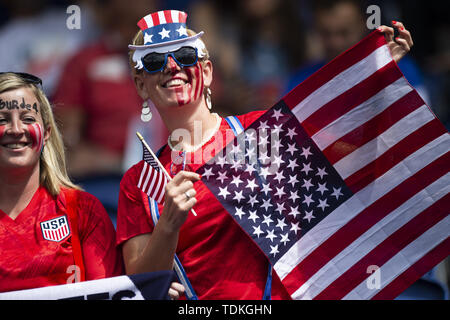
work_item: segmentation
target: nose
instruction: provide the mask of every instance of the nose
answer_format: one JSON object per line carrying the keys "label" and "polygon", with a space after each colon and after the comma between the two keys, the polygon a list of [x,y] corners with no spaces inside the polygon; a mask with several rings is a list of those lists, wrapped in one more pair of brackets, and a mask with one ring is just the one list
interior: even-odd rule
{"label": "nose", "polygon": [[180,66],[177,64],[173,57],[169,55],[167,58],[168,59],[167,62],[165,70],[167,70],[171,72],[172,73],[174,73],[180,70],[181,70]]}
{"label": "nose", "polygon": [[17,135],[21,135],[24,134],[24,126],[22,122],[14,117],[11,121],[10,124],[6,130],[6,133],[17,136]]}

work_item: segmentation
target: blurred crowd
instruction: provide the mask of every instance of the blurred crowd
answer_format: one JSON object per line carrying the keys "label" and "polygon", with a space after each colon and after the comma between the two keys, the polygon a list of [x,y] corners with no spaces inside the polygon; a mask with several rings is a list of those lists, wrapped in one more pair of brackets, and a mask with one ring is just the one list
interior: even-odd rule
{"label": "blurred crowd", "polygon": [[[405,0],[390,1],[314,0],[240,0],[217,1],[207,0],[80,0],[76,1],[56,0],[0,0],[0,71],[24,71],[38,75],[43,79],[45,92],[51,99],[66,142],[70,175],[88,191],[96,195],[113,215],[117,204],[118,184],[122,173],[142,158],[142,150],[135,136],[137,130],[142,132],[155,151],[166,142],[167,134],[155,110],[151,125],[143,126],[139,119],[142,102],[135,91],[128,64],[127,45],[138,30],[136,22],[146,14],[161,9],[178,9],[188,12],[188,26],[197,31],[205,31],[204,39],[212,57],[214,72],[212,95],[213,110],[223,116],[245,113],[252,110],[269,108],[304,79],[370,32],[366,23],[370,15],[366,11],[368,5],[378,5],[381,10],[381,24],[391,25],[391,20],[402,21],[412,34],[415,45],[409,55],[399,65],[406,77],[445,125],[450,129],[450,24],[441,1]],[[70,29],[67,24],[74,11],[67,10],[68,6],[76,4],[80,9],[80,28]]]}

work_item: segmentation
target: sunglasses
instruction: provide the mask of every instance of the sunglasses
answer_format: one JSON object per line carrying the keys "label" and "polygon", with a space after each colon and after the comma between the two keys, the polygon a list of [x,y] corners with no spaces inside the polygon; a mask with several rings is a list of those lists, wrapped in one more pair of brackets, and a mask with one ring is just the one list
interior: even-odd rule
{"label": "sunglasses", "polygon": [[159,53],[153,52],[146,55],[142,58],[142,63],[145,70],[149,73],[155,73],[164,70],[168,60],[168,56],[171,56],[174,60],[181,68],[186,67],[192,66],[196,64],[198,60],[198,53],[196,48],[190,47],[183,47],[175,51],[164,53]]}
{"label": "sunglasses", "polygon": [[7,74],[13,74],[17,76],[23,80],[24,81],[30,84],[39,85],[42,87],[42,80],[38,77],[28,73],[18,72],[0,72],[0,75]]}

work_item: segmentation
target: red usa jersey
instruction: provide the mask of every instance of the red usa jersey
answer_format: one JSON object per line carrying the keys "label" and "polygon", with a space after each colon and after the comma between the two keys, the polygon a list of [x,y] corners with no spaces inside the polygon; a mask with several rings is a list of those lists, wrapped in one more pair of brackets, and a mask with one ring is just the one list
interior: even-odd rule
{"label": "red usa jersey", "polygon": [[[43,187],[39,187],[28,205],[14,220],[0,210],[0,292],[26,289],[74,282],[74,257],[72,247],[72,239],[73,229],[66,210],[65,195],[69,189],[62,189],[60,195],[55,198]],[[86,280],[90,280],[120,275],[123,271],[121,256],[115,247],[115,231],[111,221],[102,205],[94,196],[82,191],[76,191],[77,204],[76,210],[78,218],[78,233],[80,241],[85,269]]]}
{"label": "red usa jersey", "polygon": [[[202,182],[198,181],[194,186],[197,192],[197,204],[193,207],[198,214],[195,218],[191,213],[181,228],[176,252],[199,299],[213,299],[217,300],[238,299],[254,299],[258,300],[262,298],[266,282],[268,269],[268,260],[258,247],[239,226],[210,191]],[[119,197],[119,201],[117,225],[117,241],[119,245],[136,235],[153,232],[153,223],[151,218],[147,196],[136,187],[143,164],[142,161],[128,170],[121,182]],[[212,148],[211,144],[217,139],[215,138],[195,152],[192,157],[203,155],[202,164],[189,164],[189,171],[195,171],[210,159],[208,150],[222,151],[222,148]],[[272,284],[272,299],[291,299],[275,273]],[[167,146],[159,157],[160,162],[165,166],[166,170],[170,173],[171,159],[171,151]],[[264,112],[254,112],[238,117],[245,128],[248,126]],[[219,131],[215,136],[220,135],[230,141],[235,135],[225,134],[230,128],[226,121],[222,120]],[[163,208],[160,204],[158,212],[162,213]]]}

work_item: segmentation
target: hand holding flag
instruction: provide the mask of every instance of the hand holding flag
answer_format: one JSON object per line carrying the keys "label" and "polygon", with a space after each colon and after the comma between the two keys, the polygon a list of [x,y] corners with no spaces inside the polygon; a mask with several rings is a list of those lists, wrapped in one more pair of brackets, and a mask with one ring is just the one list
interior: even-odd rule
{"label": "hand holding flag", "polygon": [[[151,198],[161,204],[164,204],[164,198],[165,188],[168,182],[172,180],[172,179],[151,149],[145,141],[142,135],[138,132],[135,133],[141,141],[143,145],[143,154],[144,166],[142,170],[140,178],[137,186],[145,193]],[[192,213],[197,216],[196,212],[191,208]],[[188,196],[186,193],[187,198],[193,197],[193,195]]]}

